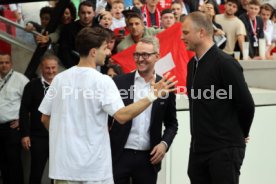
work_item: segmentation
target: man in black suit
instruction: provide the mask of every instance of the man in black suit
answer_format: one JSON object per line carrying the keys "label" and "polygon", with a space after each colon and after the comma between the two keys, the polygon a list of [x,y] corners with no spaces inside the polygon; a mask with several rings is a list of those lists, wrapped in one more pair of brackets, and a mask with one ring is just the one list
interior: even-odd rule
{"label": "man in black suit", "polygon": [[49,134],[47,130],[43,125],[40,119],[42,114],[37,110],[51,82],[55,76],[58,72],[58,58],[53,55],[48,54],[42,57],[40,66],[41,74],[41,78],[38,78],[31,81],[25,86],[21,103],[19,123],[20,123],[21,139],[22,146],[26,152],[30,150],[31,154],[31,161],[30,184],[40,184],[45,166],[47,162],[49,155]]}
{"label": "man in black suit", "polygon": [[[110,120],[110,132],[113,167],[113,171],[115,184],[129,184],[130,182],[140,184],[155,184],[157,180],[157,174],[161,167],[161,162],[169,148],[178,130],[178,122],[176,116],[176,109],[175,94],[171,93],[165,98],[157,100],[141,114],[124,125],[120,125],[117,121]],[[155,64],[159,58],[159,43],[157,38],[153,37],[144,37],[138,42],[134,56],[136,63],[137,69],[135,72],[116,77],[114,80],[120,92],[125,105],[128,105],[133,103],[147,95],[150,89],[151,80],[155,79],[157,81],[161,79],[161,77],[156,75],[154,69]],[[164,123],[165,129],[162,136],[162,122]]]}

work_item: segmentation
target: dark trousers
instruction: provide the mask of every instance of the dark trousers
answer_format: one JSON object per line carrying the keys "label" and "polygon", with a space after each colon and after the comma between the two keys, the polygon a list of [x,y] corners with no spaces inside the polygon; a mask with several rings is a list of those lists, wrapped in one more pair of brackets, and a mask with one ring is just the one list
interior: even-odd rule
{"label": "dark trousers", "polygon": [[32,136],[31,139],[31,150],[30,148],[31,154],[31,167],[30,180],[30,184],[40,184],[44,170],[46,164],[49,157],[49,139],[48,137],[44,137]]}
{"label": "dark trousers", "polygon": [[194,153],[190,151],[189,164],[188,169],[188,173],[191,183],[192,184],[239,184],[240,169],[244,158],[245,152],[245,148],[234,147],[232,148],[226,148],[218,150],[212,152],[202,153]]}
{"label": "dark trousers", "polygon": [[119,160],[113,165],[113,169],[114,179],[115,184],[131,184],[129,183],[136,184],[156,184],[157,178],[157,174],[154,170],[153,166],[150,162],[150,152],[148,151],[139,151],[127,149],[125,149]]}
{"label": "dark trousers", "polygon": [[6,123],[4,124],[0,124],[0,168],[3,180],[3,184],[23,184],[23,172],[21,158],[21,151],[20,134],[18,130],[19,129],[14,129],[10,128],[10,123]]}

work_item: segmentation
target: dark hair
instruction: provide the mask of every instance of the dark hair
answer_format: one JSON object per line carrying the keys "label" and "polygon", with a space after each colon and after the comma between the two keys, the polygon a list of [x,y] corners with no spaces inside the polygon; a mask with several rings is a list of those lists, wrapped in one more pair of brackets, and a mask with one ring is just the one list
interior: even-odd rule
{"label": "dark hair", "polygon": [[48,15],[52,16],[53,8],[52,8],[48,6],[41,8],[40,11],[40,17],[44,14],[50,14]]}
{"label": "dark hair", "polygon": [[116,64],[109,64],[108,67],[107,72],[109,69],[113,69],[116,74],[119,75],[124,74],[124,73],[120,65]]}
{"label": "dark hair", "polygon": [[165,14],[169,13],[173,14],[173,11],[171,9],[167,8],[168,9],[164,9],[161,13],[161,17]]}
{"label": "dark hair", "polygon": [[92,7],[93,11],[95,11],[93,4],[89,1],[84,1],[80,3],[78,9],[79,13],[80,12],[81,6],[85,6]]}
{"label": "dark hair", "polygon": [[229,2],[236,4],[239,8],[240,4],[238,0],[227,0],[226,3],[230,3]]}
{"label": "dark hair", "polygon": [[72,17],[72,21],[74,21],[76,19],[77,15],[76,7],[75,6],[71,1],[67,6],[66,8],[68,8],[70,12]]}
{"label": "dark hair", "polygon": [[104,28],[100,27],[96,27],[90,28],[91,27],[86,27],[82,29],[78,34],[75,41],[76,51],[79,53],[80,57],[87,57],[89,53],[90,49],[95,48],[100,48],[103,43],[103,42],[107,41],[108,38],[107,37],[108,33],[107,32]]}

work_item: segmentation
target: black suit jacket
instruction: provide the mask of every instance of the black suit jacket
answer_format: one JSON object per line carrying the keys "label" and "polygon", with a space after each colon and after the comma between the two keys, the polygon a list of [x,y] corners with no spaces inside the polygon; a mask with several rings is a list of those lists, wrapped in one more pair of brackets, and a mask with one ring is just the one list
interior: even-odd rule
{"label": "black suit jacket", "polygon": [[[162,141],[166,142],[169,148],[177,132],[178,128],[178,122],[176,116],[176,106],[175,97],[176,97],[174,93],[170,93],[168,99],[158,99],[152,103],[152,108],[150,126],[150,147],[151,149]],[[113,119],[109,119],[111,124],[110,133],[112,156],[113,164],[119,160],[122,153],[130,132],[132,125],[132,121],[127,122],[126,124],[122,125]],[[122,89],[129,89],[133,84],[134,86],[135,72],[120,76],[113,78],[119,90]],[[133,103],[133,99],[130,99],[129,96],[127,98],[123,98],[123,101],[126,106]],[[154,166],[156,173],[161,169],[161,163]],[[164,123],[165,129],[162,136],[162,123]],[[162,78],[158,76],[156,82]],[[125,96],[121,95],[123,97],[127,97]]]}

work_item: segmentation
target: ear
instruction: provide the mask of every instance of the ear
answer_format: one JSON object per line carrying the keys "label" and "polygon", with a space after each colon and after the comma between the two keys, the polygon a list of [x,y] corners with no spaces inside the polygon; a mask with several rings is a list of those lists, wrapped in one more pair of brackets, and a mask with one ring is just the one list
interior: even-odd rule
{"label": "ear", "polygon": [[203,28],[200,28],[200,33],[199,31],[200,37],[200,38],[205,37],[203,36],[207,33],[206,32]]}
{"label": "ear", "polygon": [[89,56],[91,57],[95,57],[96,55],[97,49],[95,48],[91,48],[89,51]]}

